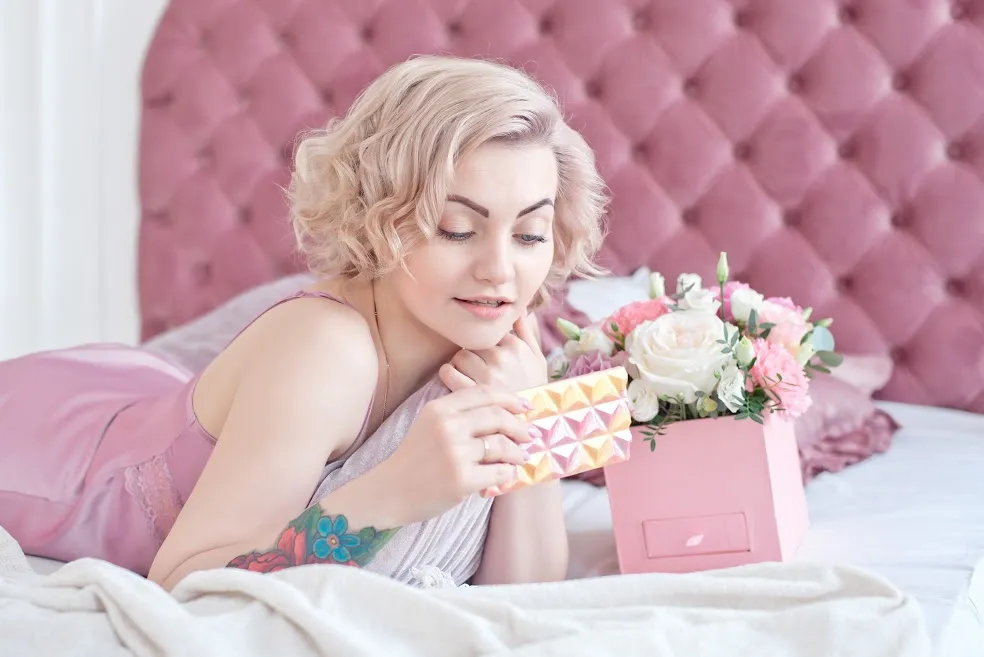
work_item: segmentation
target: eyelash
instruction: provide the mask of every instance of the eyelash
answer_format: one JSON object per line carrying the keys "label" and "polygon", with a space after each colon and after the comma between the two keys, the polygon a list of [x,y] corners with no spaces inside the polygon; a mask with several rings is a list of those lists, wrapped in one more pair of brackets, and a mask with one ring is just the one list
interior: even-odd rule
{"label": "eyelash", "polygon": [[[439,229],[440,236],[445,239],[452,242],[463,242],[475,234],[472,232],[452,232]],[[530,234],[521,234],[519,242],[526,247],[532,247],[547,242],[547,238],[543,236]]]}

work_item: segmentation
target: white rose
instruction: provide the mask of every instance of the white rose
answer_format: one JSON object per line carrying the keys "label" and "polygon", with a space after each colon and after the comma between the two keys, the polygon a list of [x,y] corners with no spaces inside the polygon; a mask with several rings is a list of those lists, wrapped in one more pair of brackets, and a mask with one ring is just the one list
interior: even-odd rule
{"label": "white rose", "polygon": [[629,383],[627,391],[630,402],[632,418],[638,422],[645,423],[649,422],[655,418],[659,410],[659,399],[657,394],[647,382],[640,379],[635,379]]}
{"label": "white rose", "polygon": [[747,322],[751,312],[754,308],[757,314],[760,313],[764,299],[763,295],[751,289],[737,289],[732,294],[730,298],[730,306],[732,315],[736,321]]}
{"label": "white rose", "polygon": [[726,366],[722,372],[717,391],[717,396],[726,407],[733,413],[737,412],[743,406],[745,398],[745,373],[738,368],[736,364],[732,362]]}
{"label": "white rose", "polygon": [[667,314],[638,326],[626,338],[626,350],[629,355],[630,374],[635,378],[641,378],[659,395],[682,400],[686,403],[694,403],[698,390],[710,395],[717,383],[715,373],[723,369],[731,358],[730,353],[722,353],[723,347],[717,341],[725,338],[725,326],[728,326],[728,339],[737,329],[731,324],[726,325],[714,314],[690,311],[680,311]]}
{"label": "white rose", "polygon": [[698,289],[702,288],[702,280],[699,274],[686,273],[678,275],[676,294],[683,294],[688,287],[694,289]]}
{"label": "white rose", "polygon": [[693,288],[688,292],[678,301],[678,305],[681,310],[687,310],[703,312],[714,314],[719,310],[720,302],[715,299],[712,291],[705,288]]}
{"label": "white rose", "polygon": [[614,342],[598,328],[589,327],[581,331],[578,340],[570,340],[565,344],[564,349],[565,355],[572,360],[580,355],[584,355],[596,352],[600,352],[606,356],[611,356],[615,348]]}

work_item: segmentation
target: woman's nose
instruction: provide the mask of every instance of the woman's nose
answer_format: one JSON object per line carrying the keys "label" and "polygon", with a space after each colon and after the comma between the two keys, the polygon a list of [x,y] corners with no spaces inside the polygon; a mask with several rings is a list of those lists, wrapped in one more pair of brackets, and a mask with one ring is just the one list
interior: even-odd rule
{"label": "woman's nose", "polygon": [[475,270],[476,278],[491,285],[501,285],[510,281],[513,271],[509,246],[498,241],[494,243],[486,243],[478,246],[478,259]]}

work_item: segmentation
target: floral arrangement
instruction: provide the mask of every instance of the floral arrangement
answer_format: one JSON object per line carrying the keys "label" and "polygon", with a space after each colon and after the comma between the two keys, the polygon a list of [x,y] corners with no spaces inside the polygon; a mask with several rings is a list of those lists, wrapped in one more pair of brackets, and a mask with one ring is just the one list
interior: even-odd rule
{"label": "floral arrangement", "polygon": [[765,297],[745,283],[730,280],[726,253],[721,253],[717,268],[716,286],[705,287],[699,274],[680,274],[674,294],[666,295],[664,277],[658,273],[651,274],[649,299],[626,304],[601,322],[584,328],[559,318],[558,327],[566,339],[563,350],[550,358],[550,372],[553,379],[569,378],[617,366],[624,366],[629,374],[628,392],[634,426],[645,425],[644,437],[655,450],[655,436],[661,435],[670,423],[692,419],[729,415],[762,423],[764,414],[775,413],[795,419],[810,407],[809,380],[817,373],[828,373],[843,360],[835,351],[830,318],[810,322],[812,309],[799,307],[789,298]]}

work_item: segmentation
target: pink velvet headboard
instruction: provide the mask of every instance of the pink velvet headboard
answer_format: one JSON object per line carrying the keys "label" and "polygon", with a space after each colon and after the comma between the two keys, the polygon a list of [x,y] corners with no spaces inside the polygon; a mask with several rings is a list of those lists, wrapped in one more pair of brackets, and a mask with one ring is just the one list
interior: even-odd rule
{"label": "pink velvet headboard", "polygon": [[568,114],[596,150],[614,198],[603,262],[619,275],[646,264],[671,277],[684,270],[712,276],[718,250],[727,250],[734,271],[764,293],[790,296],[832,318],[841,352],[890,353],[897,367],[882,398],[984,411],[984,2],[967,0],[370,0],[172,0],[151,43],[144,70],[140,160],[141,229],[139,259],[143,338],[191,319],[248,287],[298,270],[282,192],[296,133],[345,110],[360,90],[384,68],[418,52],[493,57],[519,65],[556,90]]}

